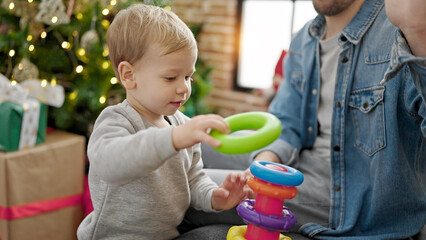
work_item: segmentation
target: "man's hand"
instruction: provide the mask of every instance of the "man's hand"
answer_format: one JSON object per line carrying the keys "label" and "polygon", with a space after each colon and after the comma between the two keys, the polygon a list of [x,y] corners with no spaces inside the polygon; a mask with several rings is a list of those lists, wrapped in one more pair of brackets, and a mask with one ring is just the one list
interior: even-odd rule
{"label": "man's hand", "polygon": [[187,148],[192,146],[198,143],[203,142],[211,146],[215,147],[219,147],[221,143],[217,140],[210,136],[208,132],[209,129],[215,129],[223,133],[229,133],[230,131],[228,123],[224,120],[221,116],[213,114],[206,115],[200,115],[193,118],[186,123],[177,127],[173,128],[172,133],[172,139],[173,145],[176,150]]}
{"label": "man's hand", "polygon": [[391,23],[397,27],[403,32],[414,55],[424,57],[426,57],[426,0],[407,0],[403,1],[399,0],[385,0],[385,6],[387,15]]}

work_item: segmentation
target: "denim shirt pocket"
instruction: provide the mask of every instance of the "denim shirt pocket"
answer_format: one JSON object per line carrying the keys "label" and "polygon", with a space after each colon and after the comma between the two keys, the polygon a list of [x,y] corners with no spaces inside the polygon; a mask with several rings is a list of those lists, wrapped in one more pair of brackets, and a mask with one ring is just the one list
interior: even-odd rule
{"label": "denim shirt pocket", "polygon": [[352,118],[355,131],[355,147],[361,150],[369,156],[373,155],[378,151],[386,147],[385,121],[384,114],[384,103],[383,105],[385,86],[375,86],[373,87],[355,90],[351,92],[348,105],[349,105],[349,113]]}

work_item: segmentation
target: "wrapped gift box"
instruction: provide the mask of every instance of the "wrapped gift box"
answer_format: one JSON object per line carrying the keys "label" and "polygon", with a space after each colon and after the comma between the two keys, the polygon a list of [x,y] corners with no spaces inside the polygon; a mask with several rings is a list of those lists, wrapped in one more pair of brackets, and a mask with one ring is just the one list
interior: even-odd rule
{"label": "wrapped gift box", "polygon": [[76,239],[76,230],[83,217],[82,202],[85,169],[85,137],[57,130],[51,133],[47,134],[45,142],[34,147],[10,153],[0,152],[0,240],[54,239],[56,240]]}
{"label": "wrapped gift box", "polygon": [[[47,121],[47,106],[43,104],[39,104],[35,99],[26,103],[21,104],[13,102],[4,102],[0,103],[0,150],[8,152],[10,151],[14,151],[35,145],[35,144],[39,144],[45,141]],[[25,118],[25,123],[23,125],[24,113],[29,114]]]}

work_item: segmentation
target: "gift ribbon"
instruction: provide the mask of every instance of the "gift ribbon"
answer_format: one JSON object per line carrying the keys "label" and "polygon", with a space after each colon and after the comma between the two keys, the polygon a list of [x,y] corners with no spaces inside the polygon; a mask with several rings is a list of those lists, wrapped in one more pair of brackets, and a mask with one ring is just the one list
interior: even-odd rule
{"label": "gift ribbon", "polygon": [[36,142],[37,138],[37,134],[39,122],[40,112],[40,104],[37,100],[31,99],[26,99],[22,105],[24,110],[22,119],[20,139],[19,140],[19,150],[30,146],[34,146]]}
{"label": "gift ribbon", "polygon": [[41,201],[20,205],[17,206],[5,207],[0,206],[0,219],[8,220],[17,219],[39,215],[48,212],[54,211],[63,208],[75,205],[82,205],[82,200],[83,194],[78,194],[70,196]]}

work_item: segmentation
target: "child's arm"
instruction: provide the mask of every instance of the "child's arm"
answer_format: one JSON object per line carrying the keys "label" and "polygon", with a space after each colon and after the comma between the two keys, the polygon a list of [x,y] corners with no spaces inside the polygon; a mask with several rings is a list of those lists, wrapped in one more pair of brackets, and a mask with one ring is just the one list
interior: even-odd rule
{"label": "child's arm", "polygon": [[211,202],[213,209],[218,210],[226,210],[230,209],[234,207],[243,200],[247,198],[254,198],[255,194],[246,184],[246,173],[230,173],[227,177],[219,187],[213,190]]}

